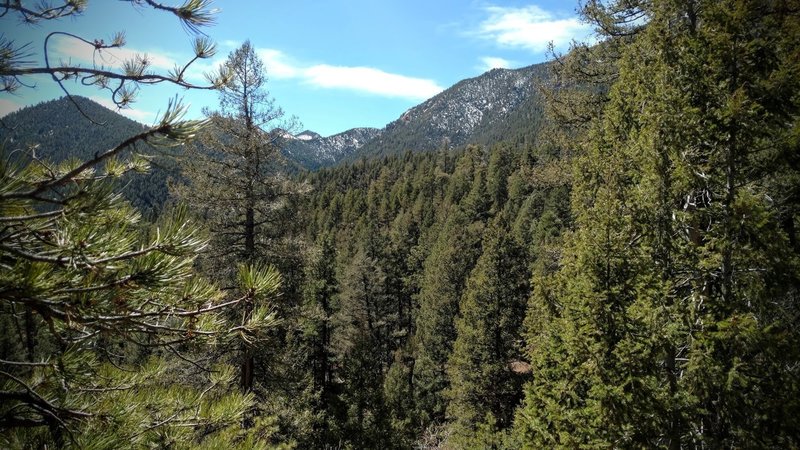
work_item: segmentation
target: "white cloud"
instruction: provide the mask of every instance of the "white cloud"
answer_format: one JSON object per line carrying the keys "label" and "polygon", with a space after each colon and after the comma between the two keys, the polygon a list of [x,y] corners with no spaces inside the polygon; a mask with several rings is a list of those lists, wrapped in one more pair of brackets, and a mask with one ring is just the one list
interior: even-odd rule
{"label": "white cloud", "polygon": [[265,48],[260,48],[255,51],[264,63],[269,77],[273,79],[292,80],[297,80],[312,86],[325,89],[341,89],[378,95],[386,97],[405,98],[415,100],[426,99],[444,90],[434,80],[412,77],[386,72],[377,68],[352,66],[338,66],[326,64],[304,65],[296,62],[280,50]]}
{"label": "white cloud", "polygon": [[491,40],[501,46],[508,47],[521,48],[536,52],[544,51],[551,40],[557,46],[567,45],[573,38],[583,38],[589,35],[591,28],[574,17],[562,18],[533,5],[519,8],[490,6],[485,9],[489,16],[480,26],[477,35],[485,39]]}
{"label": "white cloud", "polygon": [[356,67],[334,66],[324,65],[316,65],[304,70],[302,75],[309,84],[324,88],[335,88],[359,91],[390,97],[398,97],[418,100],[428,98],[444,90],[432,80],[409,77],[385,72],[378,69],[366,67]]}
{"label": "white cloud", "polygon": [[236,40],[224,40],[219,43],[221,47],[229,50],[233,50],[241,46],[241,42]]}
{"label": "white cloud", "polygon": [[512,62],[503,58],[497,57],[483,57],[481,59],[482,65],[478,68],[482,71],[488,71],[495,68],[499,68],[506,69],[511,67]]}
{"label": "white cloud", "polygon": [[[295,80],[324,89],[343,89],[388,97],[405,98],[415,100],[426,99],[442,91],[442,87],[433,80],[389,73],[373,67],[339,66],[324,64],[309,65],[298,62],[280,50],[268,48],[257,48],[256,53],[264,64],[269,78],[275,80]],[[205,73],[215,74],[226,61],[226,57],[218,55],[212,60],[197,60],[190,66],[185,75],[190,82],[201,84],[206,82]],[[92,46],[84,46],[88,49],[59,48],[61,54],[90,62],[92,57]],[[166,54],[150,53],[150,57],[153,67],[168,69],[175,65],[175,61]],[[128,51],[120,55],[115,55],[116,60],[106,56],[107,63],[133,56],[136,52]],[[236,41],[223,41],[224,47],[230,47]]]}
{"label": "white cloud", "polygon": [[0,99],[0,118],[15,111],[22,108],[22,106],[12,101],[5,99]]}
{"label": "white cloud", "polygon": [[283,52],[273,49],[263,48],[256,50],[257,54],[264,64],[267,70],[267,74],[270,78],[279,79],[285,79],[294,78],[298,76],[302,70],[290,62],[288,58]]}
{"label": "white cloud", "polygon": [[98,96],[92,96],[90,99],[113,111],[118,113],[131,119],[144,124],[152,124],[155,120],[155,114],[149,111],[129,107],[120,109],[110,100],[106,98]]}
{"label": "white cloud", "polygon": [[54,52],[51,56],[51,60],[65,60],[74,59],[84,63],[113,68],[120,68],[125,61],[131,60],[137,56],[146,56],[151,68],[162,70],[173,69],[178,62],[166,52],[158,51],[143,51],[126,47],[97,50],[92,46],[75,40],[62,38],[57,41],[54,47]]}

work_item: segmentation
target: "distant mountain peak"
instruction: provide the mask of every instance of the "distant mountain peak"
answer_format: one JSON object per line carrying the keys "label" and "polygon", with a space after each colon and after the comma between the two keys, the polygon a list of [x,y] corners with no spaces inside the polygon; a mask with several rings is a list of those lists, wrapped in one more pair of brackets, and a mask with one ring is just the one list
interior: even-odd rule
{"label": "distant mountain peak", "polygon": [[332,165],[353,153],[380,134],[381,130],[374,128],[355,128],[327,137],[323,137],[317,133],[308,130],[296,135],[294,140],[288,141],[282,151],[286,157],[299,163],[307,169],[314,169]]}
{"label": "distant mountain peak", "polygon": [[463,80],[424,102],[407,110],[396,120],[387,125],[379,137],[363,146],[353,157],[387,154],[409,150],[420,151],[433,150],[443,145],[459,147],[468,144],[488,145],[505,140],[511,140],[523,142],[530,140],[536,131],[541,114],[541,100],[535,86],[548,77],[548,64],[544,63],[517,69],[494,68],[476,77]]}
{"label": "distant mountain peak", "polygon": [[318,139],[322,137],[321,135],[315,132],[308,130],[307,130],[293,136],[297,139],[304,141],[312,140],[314,139]]}
{"label": "distant mountain peak", "polygon": [[[386,125],[383,129],[369,128],[356,128],[326,137],[308,129],[294,135],[286,130],[277,130],[285,139],[283,154],[290,160],[310,170],[337,164],[339,161],[408,151],[424,151],[447,147],[460,147],[468,144],[489,145],[502,141],[510,141],[524,144],[534,139],[542,114],[542,101],[535,87],[537,82],[545,82],[548,72],[547,63],[516,69],[493,69],[476,77],[463,80],[422,103],[403,112],[398,119]],[[84,97],[73,97],[85,111],[103,111],[116,117],[123,117]],[[70,122],[82,120],[74,105],[64,105],[70,100],[63,98],[49,108],[62,111],[72,110],[76,114],[69,114]]]}
{"label": "distant mountain peak", "polygon": [[333,165],[343,160],[402,152],[407,150],[420,151],[432,150],[446,146],[459,147],[468,144],[490,145],[502,141],[529,142],[536,133],[541,114],[542,103],[535,88],[536,82],[545,80],[548,75],[547,63],[516,69],[495,68],[476,77],[463,80],[426,101],[403,112],[398,119],[388,124],[381,130],[373,128],[356,128],[328,137],[322,137],[317,133],[307,130],[295,136],[284,148],[284,154],[309,169]]}

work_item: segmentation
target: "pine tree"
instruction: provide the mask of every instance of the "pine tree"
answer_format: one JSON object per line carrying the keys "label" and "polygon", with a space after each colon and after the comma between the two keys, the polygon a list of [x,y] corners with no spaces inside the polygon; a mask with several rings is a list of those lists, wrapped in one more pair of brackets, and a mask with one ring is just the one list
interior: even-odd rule
{"label": "pine tree", "polygon": [[[205,435],[199,429],[206,426],[230,436],[237,435],[239,419],[252,404],[252,397],[230,391],[231,367],[194,357],[193,345],[212,346],[221,341],[257,336],[274,322],[267,300],[277,288],[278,278],[265,270],[241,268],[239,281],[242,288],[225,300],[218,289],[192,272],[193,260],[207,242],[181,208],[151,227],[140,224],[140,216],[114,192],[113,180],[141,162],[126,156],[136,142],[165,145],[183,142],[194,134],[201,122],[179,120],[183,109],[173,104],[158,125],[87,161],[68,161],[56,166],[41,161],[18,168],[4,155],[0,169],[0,219],[4,225],[0,240],[0,259],[4,268],[0,280],[2,323],[15,331],[24,348],[2,347],[2,407],[0,411],[4,445],[98,445],[167,445],[175,441],[200,443]],[[224,319],[229,308],[258,300],[266,304],[236,328]],[[207,375],[169,381],[187,367],[212,366]]]}
{"label": "pine tree", "polygon": [[487,171],[487,188],[488,196],[491,201],[491,213],[496,214],[503,208],[508,198],[508,179],[511,173],[513,160],[511,152],[508,146],[504,144],[500,144],[491,149]]}
{"label": "pine tree", "polygon": [[419,310],[416,316],[414,341],[415,349],[414,394],[419,420],[424,426],[443,421],[446,403],[443,394],[448,385],[446,365],[456,338],[455,319],[458,315],[458,302],[461,297],[465,280],[479,254],[482,223],[474,224],[460,208],[454,207],[440,231],[430,254],[425,260],[419,295]]}
{"label": "pine tree", "polygon": [[797,287],[793,221],[785,216],[794,202],[775,189],[797,175],[789,159],[779,157],[797,149],[791,137],[797,125],[797,80],[789,73],[797,73],[797,8],[782,2],[661,2],[633,5],[623,1],[605,8],[595,3],[589,13],[610,32],[618,32],[608,21],[627,6],[635,6],[644,24],[620,48],[619,80],[612,88],[604,113],[595,119],[583,154],[576,159],[572,208],[577,227],[567,244],[557,275],[539,279],[529,315],[528,343],[534,379],[526,388],[526,404],[516,418],[530,446],[731,447],[743,446],[778,447],[797,445],[795,414],[797,351],[788,350],[797,339],[793,301]]}
{"label": "pine tree", "polygon": [[[229,80],[220,90],[219,111],[206,111],[210,124],[200,138],[200,142],[184,160],[183,175],[189,182],[175,186],[175,192],[181,200],[186,201],[206,223],[211,232],[211,246],[207,255],[201,262],[204,270],[222,283],[229,283],[233,276],[230,269],[240,263],[259,264],[269,261],[284,270],[289,256],[280,252],[287,247],[278,245],[279,238],[288,230],[282,226],[288,224],[286,207],[291,203],[289,197],[298,191],[289,188],[290,184],[280,172],[279,144],[286,125],[278,123],[284,114],[266,90],[266,72],[252,45],[247,41],[229,55],[225,64],[226,72],[230,74]],[[250,343],[244,343],[241,349],[241,386],[244,392],[253,391],[256,369],[256,347]],[[257,305],[244,304],[240,313],[243,321],[247,321]],[[277,306],[281,315],[288,315],[290,309]]]}
{"label": "pine tree", "polygon": [[492,418],[492,428],[499,431],[511,425],[514,410],[521,397],[521,388],[524,374],[518,368],[522,366],[520,342],[522,319],[529,294],[528,281],[529,274],[523,249],[515,243],[508,232],[508,225],[504,217],[497,217],[491,224],[484,235],[482,252],[468,279],[461,299],[460,316],[456,321],[457,335],[447,369],[449,380],[447,415],[454,428],[453,443],[462,448],[480,447],[475,440],[478,427],[488,415]]}
{"label": "pine tree", "polygon": [[[0,322],[11,334],[0,349],[0,445],[11,448],[74,446],[78,448],[187,445],[215,447],[224,441],[228,446],[263,447],[270,435],[267,417],[257,426],[258,435],[242,433],[238,423],[253,403],[252,397],[230,389],[235,374],[230,366],[198,356],[197,346],[212,347],[221,342],[256,338],[275,322],[267,303],[280,283],[274,272],[255,267],[242,267],[229,297],[224,299],[219,289],[193,272],[193,260],[207,242],[197,227],[187,220],[186,209],[178,208],[152,225],[143,223],[139,214],[121,199],[115,180],[126,173],[146,171],[147,160],[134,152],[138,145],[147,144],[162,148],[183,145],[196,134],[204,122],[180,120],[186,109],[172,101],[158,124],[84,160],[46,161],[27,149],[3,149],[0,165],[0,265]],[[224,70],[207,86],[194,86],[181,76],[194,61],[214,56],[215,45],[204,36],[195,40],[194,58],[171,74],[158,74],[149,67],[146,58],[136,56],[119,71],[102,67],[76,67],[59,63],[37,65],[26,61],[25,46],[0,37],[0,91],[11,92],[31,85],[22,80],[30,74],[50,74],[78,110],[87,115],[61,82],[70,77],[81,77],[83,83],[114,91],[111,100],[122,108],[130,103],[141,84],[169,83],[190,88],[214,89],[226,81]],[[27,23],[55,20],[81,13],[87,5],[81,0],[24,5],[18,2],[4,5],[4,15],[17,15]],[[208,2],[191,2],[178,8],[150,3],[154,8],[173,13],[192,32],[214,20]],[[254,301],[263,303],[247,321],[233,327],[225,318],[230,308]],[[107,43],[86,41],[75,33],[68,37],[92,45],[97,51],[125,45],[122,33]]]}
{"label": "pine tree", "polygon": [[[798,44],[800,25],[797,2],[731,1],[696,5],[683,12],[690,18],[683,32],[664,43],[665,67],[683,69],[675,84],[692,82],[690,91],[673,97],[688,121],[675,121],[675,134],[684,144],[668,143],[685,151],[682,159],[675,158],[675,189],[679,197],[676,228],[684,232],[676,271],[692,274],[686,287],[694,321],[688,343],[685,388],[696,399],[686,422],[691,437],[713,446],[735,446],[750,442],[763,446],[797,446],[797,401],[796,369],[799,353],[789,350],[798,340],[795,302],[798,285],[797,247],[790,244],[796,237],[790,211],[796,211],[797,197],[787,197],[783,189],[790,180],[797,180],[797,166],[786,155],[797,153],[798,101]],[[667,25],[661,20],[653,32],[663,30]],[[673,12],[666,7],[657,13],[667,15]]]}
{"label": "pine tree", "polygon": [[228,55],[225,66],[230,76],[229,82],[220,89],[219,111],[206,110],[211,125],[200,137],[200,142],[184,160],[183,174],[188,181],[185,185],[176,185],[175,190],[179,197],[193,206],[207,223],[212,233],[212,258],[215,269],[224,272],[230,261],[254,262],[264,258],[278,233],[279,213],[285,205],[288,192],[280,168],[279,146],[286,123],[280,123],[284,113],[275,103],[266,89],[267,78],[264,65],[248,40]]}
{"label": "pine tree", "polygon": [[388,327],[385,316],[388,311],[384,288],[385,275],[377,267],[376,255],[370,255],[369,249],[360,248],[345,268],[337,313],[333,319],[334,332],[331,339],[339,368],[337,374],[341,379],[341,400],[345,409],[340,437],[358,448],[376,447],[382,442],[388,444],[386,436],[388,426],[382,389],[384,372],[389,363],[387,359]]}
{"label": "pine tree", "polygon": [[303,339],[307,348],[307,363],[310,368],[314,392],[317,399],[313,406],[319,418],[315,421],[312,445],[321,446],[335,443],[332,423],[335,419],[337,401],[334,378],[334,355],[332,351],[331,342],[333,331],[331,322],[334,312],[334,307],[339,288],[336,273],[336,249],[331,235],[322,235],[319,240],[319,252],[311,263],[306,283],[304,313],[301,325],[303,329]]}

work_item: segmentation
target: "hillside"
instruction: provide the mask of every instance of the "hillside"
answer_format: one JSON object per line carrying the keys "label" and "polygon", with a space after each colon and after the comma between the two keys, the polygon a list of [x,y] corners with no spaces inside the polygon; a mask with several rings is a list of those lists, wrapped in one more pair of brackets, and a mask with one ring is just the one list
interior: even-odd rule
{"label": "hillside", "polygon": [[[445,146],[454,148],[469,144],[492,145],[499,142],[530,143],[535,136],[542,113],[542,101],[534,86],[547,77],[547,64],[539,64],[519,69],[494,69],[477,77],[464,80],[408,111],[382,129],[370,128],[354,128],[335,135],[324,137],[310,130],[288,136],[282,152],[288,161],[288,167],[315,170],[360,158],[402,153],[407,150],[418,151],[432,150]],[[37,154],[56,161],[71,157],[85,158],[111,146],[143,129],[142,125],[83,97],[75,96],[75,100],[90,119],[85,118],[67,98],[42,103],[10,114],[3,119],[7,128],[0,129],[0,136],[11,150],[37,144]],[[159,164],[170,165],[167,161],[155,161],[151,176],[146,179],[133,176],[126,190],[129,199],[142,209],[159,209],[166,199],[167,170]]]}
{"label": "hillside", "polygon": [[283,150],[284,156],[305,168],[311,170],[333,165],[355,152],[365,144],[381,134],[381,130],[374,128],[354,128],[338,134],[326,137],[310,131],[305,131],[288,139]]}
{"label": "hillside", "polygon": [[[43,103],[0,120],[0,217],[0,449],[198,448],[203,449],[670,449],[800,449],[800,0],[578,1],[576,17],[548,5],[451,1],[438,7],[391,1],[329,7],[258,9],[263,2],[217,2],[240,13],[221,22],[221,48],[234,47],[221,65],[210,36],[195,36],[194,55],[219,75],[219,107],[202,127],[169,115],[150,130],[82,97]],[[142,46],[159,52],[100,70],[101,54],[123,41],[82,40],[97,66],[68,64],[46,56],[43,68],[22,60],[29,47],[0,36],[0,91],[68,81],[116,89],[116,98],[153,83],[187,84],[195,75],[178,67],[161,76],[174,36],[166,27],[150,27]],[[268,65],[284,104],[317,109],[317,116],[359,124],[352,114],[391,111],[381,129],[356,128],[330,137],[292,126],[267,90]],[[74,0],[6,1],[3,18],[42,23],[43,54],[68,35],[46,21],[84,12],[86,2]],[[485,63],[536,57],[543,39],[550,39],[554,62],[513,70],[493,70],[444,89],[436,83]],[[173,7],[148,0],[133,5],[177,14],[192,33],[214,19],[206,0]],[[110,183],[133,151],[157,162],[153,172]],[[123,12],[119,24],[138,39],[144,22]],[[433,97],[415,107],[396,98],[422,92]],[[164,140],[157,150],[144,144],[153,132]],[[117,18],[106,7],[86,17]]]}
{"label": "hillside", "polygon": [[[0,129],[0,140],[4,145],[6,154],[35,145],[35,156],[55,162],[59,162],[69,158],[87,159],[98,153],[116,146],[123,140],[144,130],[144,126],[96,103],[88,98],[73,96],[74,100],[85,114],[84,116],[67,97],[45,102],[22,109],[3,117],[3,125]],[[168,160],[154,156],[149,177],[131,176],[125,178],[123,194],[139,209],[145,212],[159,210],[167,199],[167,181],[170,172]],[[137,151],[149,155],[158,155],[152,147],[140,146]]]}
{"label": "hillside", "polygon": [[382,128],[355,128],[326,138],[308,130],[290,137],[284,150],[284,156],[309,170],[332,166],[341,161],[353,161],[359,158],[403,153],[407,150],[426,151],[446,146],[455,148],[468,144],[491,145],[501,142],[531,143],[536,135],[542,113],[543,102],[536,89],[536,84],[545,80],[548,75],[548,65],[544,63],[517,69],[494,69],[477,77],[464,80],[419,105],[404,112],[401,117]]}
{"label": "hillside", "polygon": [[519,69],[494,69],[477,77],[464,80],[419,105],[408,110],[399,118],[386,126],[380,135],[363,146],[352,156],[357,157],[392,154],[408,150],[419,151],[432,150],[443,146],[456,147],[474,143],[488,145],[503,141],[518,142],[529,142],[535,136],[542,110],[542,101],[535,87],[537,83],[546,79],[548,71],[547,64],[538,64]]}

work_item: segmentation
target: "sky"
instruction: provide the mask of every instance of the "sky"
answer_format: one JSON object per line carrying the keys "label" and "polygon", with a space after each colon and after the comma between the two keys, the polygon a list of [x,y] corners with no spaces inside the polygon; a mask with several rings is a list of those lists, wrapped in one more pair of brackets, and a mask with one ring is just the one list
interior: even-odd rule
{"label": "sky", "polygon": [[[223,63],[229,53],[249,39],[265,66],[268,78],[267,89],[288,118],[294,116],[300,121],[297,132],[308,129],[327,136],[356,127],[383,127],[409,109],[463,79],[474,77],[493,68],[518,68],[545,61],[549,42],[563,52],[572,40],[590,39],[591,29],[576,17],[577,1],[367,0],[308,0],[276,1],[214,0],[211,7],[218,9],[215,24],[201,30],[218,45],[215,57],[195,63],[188,73],[190,82],[204,84],[203,74]],[[194,34],[170,14],[116,0],[92,0],[83,15],[36,24],[24,24],[10,13],[0,19],[0,33],[17,44],[29,43],[30,62],[42,62],[45,36],[52,31],[68,32],[92,41],[99,38],[109,42],[116,32],[124,31],[127,44],[121,49],[95,52],[92,46],[62,35],[53,36],[47,48],[50,60],[85,65],[117,66],[135,54],[147,54],[152,70],[162,73],[191,59]],[[215,91],[186,90],[170,84],[141,87],[133,106],[118,112],[145,124],[153,124],[170,99],[178,95],[189,106],[188,118],[201,117],[203,107],[215,109],[219,102]],[[0,115],[64,95],[57,85],[46,76],[23,78],[26,85],[13,93],[0,93]],[[67,81],[65,85],[71,94],[83,95],[112,108],[109,92]],[[178,1],[162,0],[164,4],[177,5]]]}

